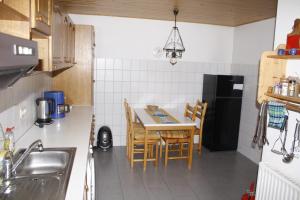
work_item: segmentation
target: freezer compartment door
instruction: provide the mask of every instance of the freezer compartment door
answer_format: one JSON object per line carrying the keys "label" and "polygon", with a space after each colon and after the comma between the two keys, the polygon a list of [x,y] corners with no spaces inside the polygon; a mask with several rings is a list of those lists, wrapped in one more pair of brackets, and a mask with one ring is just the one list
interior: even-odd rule
{"label": "freezer compartment door", "polygon": [[243,89],[244,77],[242,76],[233,76],[223,75],[219,75],[217,79],[217,92],[216,96],[219,97],[242,97],[243,93]]}

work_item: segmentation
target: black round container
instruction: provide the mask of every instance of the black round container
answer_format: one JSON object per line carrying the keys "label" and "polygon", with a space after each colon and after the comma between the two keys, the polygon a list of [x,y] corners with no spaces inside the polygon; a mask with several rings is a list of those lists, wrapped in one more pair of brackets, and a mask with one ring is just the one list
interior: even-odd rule
{"label": "black round container", "polygon": [[99,129],[97,137],[97,147],[103,150],[104,151],[106,151],[113,147],[113,144],[112,133],[109,127],[105,126],[103,126]]}

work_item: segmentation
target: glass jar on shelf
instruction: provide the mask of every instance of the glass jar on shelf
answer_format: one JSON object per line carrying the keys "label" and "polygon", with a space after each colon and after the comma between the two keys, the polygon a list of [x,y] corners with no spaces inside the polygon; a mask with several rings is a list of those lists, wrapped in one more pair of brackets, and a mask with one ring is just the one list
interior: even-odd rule
{"label": "glass jar on shelf", "polygon": [[281,84],[277,82],[276,82],[274,86],[273,87],[273,94],[280,95],[281,93]]}
{"label": "glass jar on shelf", "polygon": [[288,79],[283,77],[283,78],[280,79],[281,89],[281,95],[284,96],[288,96],[289,84],[289,83]]}
{"label": "glass jar on shelf", "polygon": [[296,85],[296,80],[290,80],[289,83],[288,95],[293,97],[294,95],[295,97]]}

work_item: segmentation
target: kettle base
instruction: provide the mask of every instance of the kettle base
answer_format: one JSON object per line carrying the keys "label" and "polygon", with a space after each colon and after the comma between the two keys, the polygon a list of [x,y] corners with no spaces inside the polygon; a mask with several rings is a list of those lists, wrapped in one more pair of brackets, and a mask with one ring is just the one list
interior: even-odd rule
{"label": "kettle base", "polygon": [[53,121],[50,117],[49,119],[37,119],[34,124],[37,126],[40,126],[38,127],[43,128],[44,125],[49,125],[53,123]]}

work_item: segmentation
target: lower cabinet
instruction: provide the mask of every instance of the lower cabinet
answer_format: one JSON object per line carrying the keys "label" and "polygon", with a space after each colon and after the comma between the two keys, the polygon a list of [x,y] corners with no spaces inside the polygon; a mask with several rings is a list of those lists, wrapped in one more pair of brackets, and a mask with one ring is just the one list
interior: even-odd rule
{"label": "lower cabinet", "polygon": [[93,145],[95,129],[95,115],[93,115],[93,119],[92,119],[90,135],[89,144],[90,142],[89,148],[88,159],[87,163],[85,179],[84,190],[84,194],[83,199],[86,200],[94,200],[96,199],[95,194],[96,196],[95,189],[95,166],[93,154]]}

